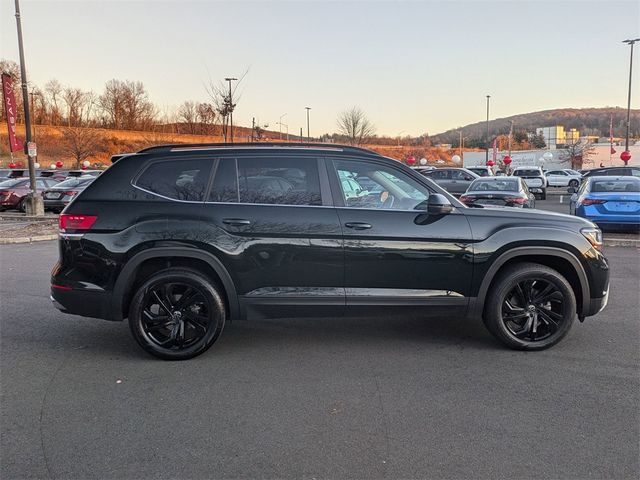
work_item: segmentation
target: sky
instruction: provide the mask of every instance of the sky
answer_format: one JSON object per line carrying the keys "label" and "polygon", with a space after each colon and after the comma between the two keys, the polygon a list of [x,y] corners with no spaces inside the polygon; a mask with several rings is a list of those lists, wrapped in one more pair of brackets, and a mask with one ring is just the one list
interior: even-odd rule
{"label": "sky", "polygon": [[[240,95],[233,122],[250,126],[252,117],[276,131],[280,115],[292,134],[306,128],[306,106],[310,106],[311,137],[335,131],[338,113],[355,105],[362,109],[382,136],[434,134],[486,118],[486,95],[491,95],[490,118],[555,108],[626,106],[630,48],[621,40],[640,37],[640,1],[411,1],[305,1],[287,2],[265,1],[42,1],[20,0],[28,80],[40,86],[55,77],[63,84],[101,93],[105,82],[113,78],[141,81],[160,110],[172,110],[185,100],[207,101],[206,84],[248,72],[236,91]],[[14,0],[0,0],[0,58],[18,60]],[[637,71],[640,67],[640,42],[634,52],[635,64],[633,108],[640,106],[640,92]]]}

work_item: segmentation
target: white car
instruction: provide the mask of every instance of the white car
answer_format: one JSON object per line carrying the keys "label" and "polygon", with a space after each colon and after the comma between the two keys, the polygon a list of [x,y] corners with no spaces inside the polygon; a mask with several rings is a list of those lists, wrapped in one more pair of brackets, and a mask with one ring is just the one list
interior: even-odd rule
{"label": "white car", "polygon": [[563,169],[561,170],[553,170],[545,172],[548,182],[549,186],[556,187],[572,187],[577,188],[581,181],[582,177],[579,173],[574,171],[570,169]]}

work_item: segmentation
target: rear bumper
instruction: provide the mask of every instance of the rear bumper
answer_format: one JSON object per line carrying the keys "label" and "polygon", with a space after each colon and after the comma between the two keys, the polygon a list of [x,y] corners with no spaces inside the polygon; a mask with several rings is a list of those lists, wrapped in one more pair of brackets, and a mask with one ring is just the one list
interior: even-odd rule
{"label": "rear bumper", "polygon": [[111,295],[103,291],[91,291],[75,289],[67,290],[63,290],[52,286],[50,299],[55,307],[62,312],[65,313],[87,317],[109,320],[121,320],[121,318],[113,318],[110,303]]}

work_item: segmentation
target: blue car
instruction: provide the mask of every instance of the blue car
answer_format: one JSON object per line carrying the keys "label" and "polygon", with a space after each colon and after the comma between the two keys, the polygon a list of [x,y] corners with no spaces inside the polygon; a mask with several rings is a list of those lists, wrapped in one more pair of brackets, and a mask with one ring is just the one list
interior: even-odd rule
{"label": "blue car", "polygon": [[640,227],[640,178],[629,176],[614,177],[610,176],[595,176],[586,178],[578,190],[572,196],[570,200],[570,213],[592,221],[601,227],[609,227],[636,228]]}

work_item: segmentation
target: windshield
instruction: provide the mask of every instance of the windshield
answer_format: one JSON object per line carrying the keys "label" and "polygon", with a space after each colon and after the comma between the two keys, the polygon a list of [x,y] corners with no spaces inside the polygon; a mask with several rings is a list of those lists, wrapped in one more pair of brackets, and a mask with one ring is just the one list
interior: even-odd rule
{"label": "windshield", "polygon": [[11,180],[7,180],[0,182],[0,188],[15,187],[22,186],[23,184],[26,185],[27,181],[28,180],[22,179],[9,179]]}
{"label": "windshield", "polygon": [[592,183],[591,192],[596,193],[618,192],[622,193],[627,192],[637,193],[640,192],[640,180],[632,179],[624,180],[597,180]]}
{"label": "windshield", "polygon": [[514,180],[501,180],[495,179],[497,180],[477,180],[472,183],[469,188],[469,191],[501,191],[516,192],[519,190],[518,185],[518,181]]}
{"label": "windshield", "polygon": [[84,186],[94,180],[94,178],[72,178],[67,180],[66,180],[55,185],[56,188],[60,187],[61,188],[72,188],[80,186]]}
{"label": "windshield", "polygon": [[539,170],[533,169],[523,169],[519,170],[515,170],[513,174],[515,176],[540,176],[541,174]]}

